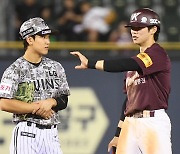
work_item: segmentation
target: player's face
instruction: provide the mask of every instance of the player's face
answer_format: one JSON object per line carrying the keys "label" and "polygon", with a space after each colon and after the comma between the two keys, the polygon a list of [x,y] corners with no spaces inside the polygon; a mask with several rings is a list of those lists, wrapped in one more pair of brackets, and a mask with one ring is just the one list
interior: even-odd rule
{"label": "player's face", "polygon": [[150,41],[152,40],[153,36],[151,32],[149,31],[148,27],[131,27],[131,31],[132,39],[134,43],[141,46],[145,45]]}
{"label": "player's face", "polygon": [[50,41],[49,35],[45,35],[39,36],[41,35],[36,35],[34,40],[33,43],[33,48],[34,52],[35,52],[40,55],[46,55],[47,54],[49,49]]}

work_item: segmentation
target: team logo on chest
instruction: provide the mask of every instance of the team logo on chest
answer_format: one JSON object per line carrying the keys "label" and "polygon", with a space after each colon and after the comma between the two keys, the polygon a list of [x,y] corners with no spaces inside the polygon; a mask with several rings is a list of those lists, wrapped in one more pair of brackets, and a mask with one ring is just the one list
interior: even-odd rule
{"label": "team logo on chest", "polygon": [[34,80],[35,90],[38,91],[41,89],[41,90],[44,89],[42,90],[53,89],[58,89],[58,88],[60,85],[60,78],[58,78],[57,73],[56,71],[50,71],[46,72],[47,77],[45,78],[37,79],[35,82]]}
{"label": "team logo on chest", "polygon": [[144,77],[142,78],[138,78],[140,77],[138,73],[139,72],[133,71],[128,71],[126,81],[126,88],[134,84],[134,85],[138,85],[146,82]]}

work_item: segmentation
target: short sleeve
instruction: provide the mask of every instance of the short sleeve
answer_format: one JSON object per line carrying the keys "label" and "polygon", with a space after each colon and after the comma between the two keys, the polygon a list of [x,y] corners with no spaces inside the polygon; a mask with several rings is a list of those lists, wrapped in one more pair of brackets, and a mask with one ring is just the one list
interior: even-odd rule
{"label": "short sleeve", "polygon": [[0,97],[3,98],[1,97],[8,98],[13,98],[17,90],[18,86],[18,75],[15,70],[10,69],[9,67],[3,74],[0,84]]}
{"label": "short sleeve", "polygon": [[142,70],[144,75],[148,75],[154,73],[165,70],[168,70],[170,66],[170,60],[167,54],[161,47],[157,46],[153,47],[152,47],[148,49],[144,52],[143,53],[139,53],[139,54],[133,57],[132,58],[138,63]]}
{"label": "short sleeve", "polygon": [[61,64],[58,64],[57,67],[57,71],[59,79],[60,77],[60,82],[59,89],[58,89],[60,94],[64,94],[69,96],[70,94],[69,86],[67,81],[67,77],[66,76],[65,71]]}

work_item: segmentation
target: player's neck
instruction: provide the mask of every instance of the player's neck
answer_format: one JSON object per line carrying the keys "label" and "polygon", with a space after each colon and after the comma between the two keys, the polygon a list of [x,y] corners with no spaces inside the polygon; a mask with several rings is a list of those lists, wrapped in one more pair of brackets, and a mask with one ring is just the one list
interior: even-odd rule
{"label": "player's neck", "polygon": [[41,61],[42,57],[42,55],[40,55],[37,53],[31,51],[27,49],[24,55],[23,54],[23,58],[32,63],[39,63]]}
{"label": "player's neck", "polygon": [[150,40],[152,41],[148,41],[140,45],[140,52],[144,52],[147,48],[151,47],[155,42],[154,40]]}

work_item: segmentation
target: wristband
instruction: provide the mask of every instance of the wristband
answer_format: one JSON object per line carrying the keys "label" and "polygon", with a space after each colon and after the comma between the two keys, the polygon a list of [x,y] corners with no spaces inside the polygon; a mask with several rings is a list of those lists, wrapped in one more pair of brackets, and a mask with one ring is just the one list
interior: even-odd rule
{"label": "wristband", "polygon": [[119,137],[121,129],[120,127],[117,127],[115,135],[117,137]]}
{"label": "wristband", "polygon": [[87,67],[91,69],[96,69],[96,67],[95,66],[97,61],[95,60],[88,60],[88,62]]}

